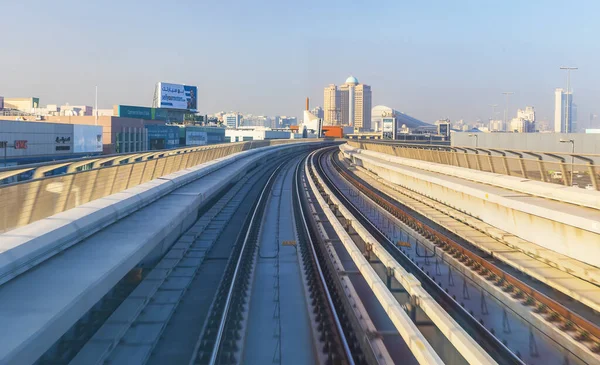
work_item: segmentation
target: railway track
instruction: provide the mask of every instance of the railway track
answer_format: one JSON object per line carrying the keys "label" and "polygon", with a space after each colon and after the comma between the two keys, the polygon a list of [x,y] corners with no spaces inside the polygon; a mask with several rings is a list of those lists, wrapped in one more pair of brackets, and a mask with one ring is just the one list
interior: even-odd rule
{"label": "railway track", "polygon": [[197,364],[233,364],[240,360],[236,356],[237,352],[236,341],[237,333],[242,317],[239,315],[247,301],[246,297],[252,268],[252,257],[256,248],[260,226],[259,224],[265,211],[266,201],[276,176],[282,167],[283,162],[273,172],[268,179],[249,218],[245,223],[240,233],[245,233],[232,256],[218,293],[212,305],[208,321],[199,340],[194,352],[195,356],[190,363]]}
{"label": "railway track", "polygon": [[[557,337],[556,333],[539,333],[534,324],[529,324],[529,349],[526,342],[522,344],[509,344],[517,357],[530,359],[526,362],[542,361],[544,357],[553,359],[547,363],[595,363],[597,327],[565,306],[546,296],[497,266],[487,257],[469,249],[463,243],[459,243],[421,220],[412,212],[405,209],[391,197],[373,188],[357,177],[330,154],[325,160],[331,167],[327,174],[340,176],[349,186],[336,189],[342,199],[349,201],[348,192],[355,191],[362,195],[356,201],[363,199],[364,209],[371,204],[385,212],[378,224],[370,223],[380,240],[388,241],[388,250],[401,260],[403,255],[406,263],[410,266],[411,261],[416,274],[420,271],[424,281],[429,277],[433,285],[430,289],[442,286],[438,274],[438,259],[446,257],[448,262],[453,261],[462,266],[462,275],[482,277],[481,281],[489,283],[489,287],[495,287],[500,294],[495,297],[506,296],[505,303],[510,303],[512,308],[523,306],[540,318],[554,325],[557,329],[570,333],[572,339],[584,344],[591,353],[585,354],[586,350],[573,345],[565,336]],[[430,263],[435,260],[435,274],[426,267],[428,258],[419,257],[418,253],[412,257],[400,254],[408,252],[408,248],[397,246],[395,239],[401,237],[394,232],[386,229],[394,219],[401,221],[411,230],[429,244],[421,246],[422,256],[429,256]],[[519,332],[511,331],[506,318],[507,309],[504,309],[503,331],[486,331],[498,340],[504,337],[503,343]],[[558,349],[553,351],[537,350],[540,340]],[[532,331],[538,333],[537,345]],[[460,307],[465,306],[466,300],[460,300]],[[524,347],[524,350],[516,349],[516,345]],[[554,351],[557,356],[547,356]],[[457,318],[458,311],[453,313],[453,317]],[[436,295],[436,300],[444,298]],[[483,324],[483,317],[478,321]],[[345,194],[340,189],[346,189]],[[335,185],[332,181],[328,179],[331,184]],[[570,347],[571,353],[566,349]],[[459,300],[453,300],[458,304]]]}
{"label": "railway track", "polygon": [[[400,266],[398,262],[408,265],[397,257],[388,253],[384,247],[388,239],[382,234],[375,236],[377,231],[350,201],[338,199],[343,197],[329,178],[330,171],[325,171],[321,163],[322,156],[328,152],[323,149],[314,153],[309,168],[316,186],[334,209],[348,232],[354,232],[352,242],[347,246],[350,251],[359,250],[353,256],[364,256],[377,273],[374,277],[367,269],[361,269],[361,273],[370,277],[373,287],[379,287],[385,280],[387,289],[378,295],[378,300],[386,307],[390,308],[400,304],[406,312],[386,311],[390,318],[396,318],[396,328],[419,363],[450,363],[459,364],[464,363],[493,364],[498,363],[505,364],[522,362],[501,343],[494,343],[495,347],[487,346],[486,352],[464,331],[465,323],[457,323],[446,314],[446,308],[434,303],[430,295],[420,287],[426,288],[426,284]],[[443,335],[432,334],[429,328],[434,325]],[[420,335],[422,345],[414,346],[415,340]],[[409,298],[403,297],[393,293],[407,293]]]}
{"label": "railway track", "polygon": [[[305,301],[293,297],[294,307],[304,306],[311,319],[307,325],[315,359],[302,363],[341,364],[356,364],[354,357],[361,359],[361,352],[349,344],[344,327],[344,313],[338,314],[339,307],[334,303],[339,296],[330,287],[327,270],[322,268],[322,260],[313,241],[312,220],[304,214],[305,199],[297,185],[300,180],[302,155],[284,154],[251,170],[237,182],[228,187],[199,213],[200,218],[175,243],[153,267],[135,270],[134,281],[140,282],[134,289],[106,299],[112,307],[99,303],[98,307],[109,313],[102,319],[92,312],[97,328],[87,328],[88,338],[82,337],[81,349],[74,348],[72,343],[57,344],[57,348],[71,348],[70,356],[58,358],[55,352],[47,354],[39,363],[103,364],[152,364],[175,363],[206,364],[230,364],[243,362],[244,338],[266,338],[262,333],[248,333],[247,309],[251,300],[254,270],[262,243],[259,235],[272,229],[266,218],[277,220],[276,237],[291,226],[295,228],[294,255],[298,268],[297,283],[302,282],[306,291]],[[281,211],[284,190],[287,206],[293,213],[289,220]],[[279,253],[291,247],[283,247],[272,257],[262,258],[275,259],[278,268],[281,260]],[[279,345],[279,364],[282,350],[289,359],[291,351]],[[286,220],[286,228],[279,228],[280,219]],[[288,335],[288,343],[297,339]],[[277,288],[287,283],[278,281]],[[277,207],[270,211],[267,204]]]}
{"label": "railway track", "polygon": [[[242,230],[245,234],[236,257],[235,266],[231,265],[230,273],[224,277],[222,286],[213,304],[209,320],[197,344],[194,357],[191,362],[195,364],[233,364],[242,362],[245,352],[257,350],[245,348],[245,340],[250,339],[263,351],[266,346],[260,343],[270,343],[268,338],[261,341],[254,339],[265,335],[264,331],[254,328],[247,323],[250,309],[253,281],[258,259],[279,260],[281,249],[277,246],[272,256],[261,253],[261,245],[262,229],[272,233],[273,228],[279,237],[279,222],[273,227],[265,225],[271,199],[276,199],[277,223],[281,217],[281,200],[283,195],[286,170],[293,169],[293,219],[296,230],[296,244],[301,253],[304,273],[308,286],[309,310],[315,313],[313,343],[316,353],[316,362],[327,364],[354,364],[353,356],[344,334],[338,314],[332,300],[335,295],[330,290],[316,253],[302,206],[302,198],[298,189],[300,158],[280,165],[270,176],[260,195],[249,220]],[[278,353],[273,356],[272,363],[282,363],[282,345],[280,337],[276,349]],[[281,311],[278,300],[272,320],[278,321],[281,328]],[[274,188],[279,178],[280,189]],[[275,287],[279,288],[281,284],[278,279]],[[275,243],[280,244],[277,238]],[[277,289],[276,296],[280,295]]]}
{"label": "railway track", "polygon": [[[307,196],[302,197],[301,186],[305,186],[301,174],[303,164],[299,163],[296,167],[294,175],[293,189],[295,197],[294,202],[294,220],[298,234],[299,243],[305,274],[309,282],[309,291],[314,297],[314,301],[318,316],[323,318],[322,331],[327,341],[325,348],[328,363],[355,365],[355,357],[360,358],[360,348],[354,348],[354,355],[344,330],[342,322],[346,315],[345,311],[334,304],[334,300],[339,297],[337,292],[328,288],[333,286],[331,276],[327,269],[320,264],[324,259],[317,242],[317,238],[310,226],[313,222],[308,219],[307,208],[302,206],[306,203]],[[344,316],[338,314],[338,311],[342,312]]]}

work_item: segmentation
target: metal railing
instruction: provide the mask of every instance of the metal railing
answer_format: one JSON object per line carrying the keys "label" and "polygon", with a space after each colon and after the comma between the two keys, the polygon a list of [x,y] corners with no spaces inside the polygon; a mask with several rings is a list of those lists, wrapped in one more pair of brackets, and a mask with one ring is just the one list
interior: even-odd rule
{"label": "metal railing", "polygon": [[571,186],[584,187],[591,190],[599,190],[600,172],[597,163],[600,159],[600,155],[586,154],[575,154],[559,152],[532,151],[505,149],[431,145],[395,144],[374,142],[348,141],[349,145],[355,148],[378,152],[400,157],[467,168],[482,171],[520,177],[526,179]]}
{"label": "metal railing", "polygon": [[[4,232],[56,214],[86,203],[124,190],[160,177],[212,160],[246,150],[263,147],[307,140],[265,140],[222,144],[174,150],[115,155],[41,164],[0,170],[0,180],[28,171],[32,173],[30,179],[0,186],[0,232]],[[45,174],[56,170],[65,171],[61,175],[44,176]],[[88,168],[83,171],[78,171],[81,167]]]}

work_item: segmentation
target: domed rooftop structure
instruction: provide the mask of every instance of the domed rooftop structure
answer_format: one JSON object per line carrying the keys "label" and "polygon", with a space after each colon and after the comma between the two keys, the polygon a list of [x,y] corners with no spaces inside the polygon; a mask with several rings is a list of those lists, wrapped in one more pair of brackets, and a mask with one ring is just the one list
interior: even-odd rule
{"label": "domed rooftop structure", "polygon": [[345,82],[347,84],[357,85],[359,84],[358,79],[353,76],[351,76],[347,78]]}

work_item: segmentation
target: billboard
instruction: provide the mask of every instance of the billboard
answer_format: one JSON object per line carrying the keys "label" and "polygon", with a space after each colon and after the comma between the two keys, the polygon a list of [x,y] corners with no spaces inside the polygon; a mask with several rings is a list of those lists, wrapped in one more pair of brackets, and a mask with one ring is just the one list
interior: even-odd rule
{"label": "billboard", "polygon": [[187,85],[159,82],[157,86],[158,88],[158,96],[160,108],[165,108],[189,110],[193,112],[197,112],[197,87]]}
{"label": "billboard", "polygon": [[135,118],[151,120],[167,120],[168,116],[168,111],[163,109],[152,108],[146,107],[133,106],[123,105],[117,105],[116,108],[116,115],[120,117]]}
{"label": "billboard", "polygon": [[207,143],[208,137],[206,132],[197,131],[191,130],[187,130],[187,128],[185,134],[186,140],[185,145],[187,146],[202,145],[206,145]]}
{"label": "billboard", "polygon": [[82,125],[73,125],[73,152],[76,153],[99,152],[103,152],[102,133],[102,126]]}
{"label": "billboard", "polygon": [[384,117],[382,121],[382,130],[383,136],[381,136],[385,139],[396,139],[396,130],[397,128],[396,121],[395,117],[389,118]]}

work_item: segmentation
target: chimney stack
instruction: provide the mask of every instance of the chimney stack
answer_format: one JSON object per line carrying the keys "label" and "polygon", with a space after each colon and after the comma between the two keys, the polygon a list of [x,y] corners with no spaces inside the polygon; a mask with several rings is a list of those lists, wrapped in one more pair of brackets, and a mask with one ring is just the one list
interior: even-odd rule
{"label": "chimney stack", "polygon": [[306,101],[306,111],[309,111],[309,99],[307,96]]}

